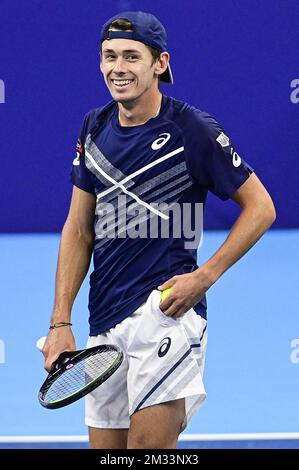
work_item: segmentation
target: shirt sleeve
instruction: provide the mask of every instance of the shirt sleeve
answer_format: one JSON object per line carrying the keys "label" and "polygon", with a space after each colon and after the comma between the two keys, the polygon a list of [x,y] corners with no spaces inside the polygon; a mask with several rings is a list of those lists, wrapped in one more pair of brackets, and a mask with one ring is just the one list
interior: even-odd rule
{"label": "shirt sleeve", "polygon": [[214,118],[208,114],[195,110],[192,121],[192,125],[188,127],[192,134],[189,138],[185,139],[186,145],[186,161],[191,175],[197,183],[205,187],[223,200],[229,199],[233,194],[248,178],[253,171],[252,167],[238,154],[230,138]]}
{"label": "shirt sleeve", "polygon": [[71,171],[71,180],[72,184],[85,191],[95,194],[94,178],[90,170],[86,167],[85,160],[85,140],[88,133],[90,126],[93,111],[91,111],[85,115],[79,136],[77,141],[75,158],[73,159],[73,163]]}

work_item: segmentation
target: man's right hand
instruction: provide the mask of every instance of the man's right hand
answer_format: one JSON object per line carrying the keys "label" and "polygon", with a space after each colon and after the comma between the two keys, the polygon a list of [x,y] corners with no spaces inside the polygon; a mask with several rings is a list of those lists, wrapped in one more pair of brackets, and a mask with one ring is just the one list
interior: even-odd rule
{"label": "man's right hand", "polygon": [[55,328],[50,331],[46,339],[42,352],[45,358],[44,368],[49,372],[53,364],[57,359],[62,352],[67,351],[76,351],[76,346],[75,339],[70,326],[65,326],[63,327]]}

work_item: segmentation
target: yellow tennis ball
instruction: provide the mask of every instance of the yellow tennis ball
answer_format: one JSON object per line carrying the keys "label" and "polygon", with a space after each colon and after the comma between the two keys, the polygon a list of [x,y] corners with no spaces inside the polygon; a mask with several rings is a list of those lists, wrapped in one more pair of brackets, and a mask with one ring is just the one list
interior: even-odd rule
{"label": "yellow tennis ball", "polygon": [[164,301],[165,299],[170,293],[172,289],[172,287],[169,287],[162,291],[161,296],[161,301]]}

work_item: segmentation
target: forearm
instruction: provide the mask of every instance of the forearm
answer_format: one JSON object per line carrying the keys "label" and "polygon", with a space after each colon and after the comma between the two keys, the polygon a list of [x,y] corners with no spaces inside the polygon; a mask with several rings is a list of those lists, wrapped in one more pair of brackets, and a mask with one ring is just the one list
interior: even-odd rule
{"label": "forearm", "polygon": [[239,217],[232,228],[226,240],[213,256],[203,265],[199,269],[204,271],[212,284],[228,269],[246,253],[259,239],[272,224],[275,219],[275,212],[272,205],[260,205],[256,206],[252,204],[244,207]]}
{"label": "forearm", "polygon": [[55,301],[51,321],[52,323],[60,321],[68,321],[70,318],[72,306],[76,296],[88,271],[93,247],[93,238],[91,233],[89,236],[84,235],[70,224],[66,222],[62,234],[59,252],[56,276]]}

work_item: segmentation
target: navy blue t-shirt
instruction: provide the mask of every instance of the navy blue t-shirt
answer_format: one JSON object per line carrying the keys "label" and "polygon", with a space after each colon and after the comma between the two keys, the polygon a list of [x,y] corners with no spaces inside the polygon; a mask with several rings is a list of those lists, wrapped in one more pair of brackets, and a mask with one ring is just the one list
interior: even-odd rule
{"label": "navy blue t-shirt", "polygon": [[[197,248],[202,227],[201,218],[208,191],[212,192],[223,200],[227,200],[246,180],[253,170],[236,152],[229,138],[215,119],[206,113],[172,98],[163,96],[160,114],[141,125],[130,127],[121,127],[118,120],[118,105],[113,101],[103,108],[95,109],[86,114],[77,146],[77,156],[74,160],[71,176],[72,183],[83,190],[95,194],[97,199],[94,227],[95,232],[94,251],[94,270],[90,277],[89,311],[90,335],[96,335],[116,325],[135,311],[146,299],[152,290],[174,275],[193,271],[197,266]],[[204,297],[194,308],[201,316],[206,317],[206,298]]]}

